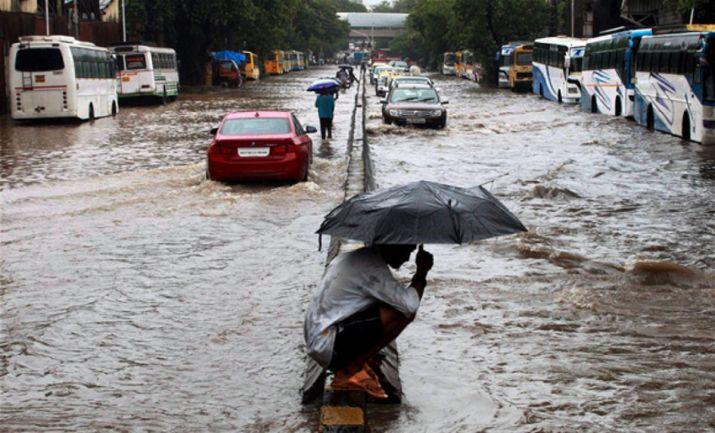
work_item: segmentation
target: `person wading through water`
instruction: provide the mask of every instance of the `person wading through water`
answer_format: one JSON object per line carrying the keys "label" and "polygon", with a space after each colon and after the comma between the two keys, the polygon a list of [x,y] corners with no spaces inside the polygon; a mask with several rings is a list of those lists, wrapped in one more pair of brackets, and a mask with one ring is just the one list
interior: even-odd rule
{"label": "person wading through water", "polygon": [[337,92],[333,93],[325,92],[318,94],[315,103],[315,107],[317,107],[320,122],[321,138],[325,140],[327,131],[327,136],[330,140],[332,137],[332,129],[335,101],[338,99]]}
{"label": "person wading through water", "polygon": [[342,254],[335,258],[327,268],[318,290],[307,311],[304,326],[304,334],[310,356],[320,364],[334,373],[333,389],[361,389],[377,399],[384,399],[388,397],[380,384],[377,376],[368,363],[379,351],[395,339],[415,317],[426,285],[426,277],[433,265],[433,256],[420,247],[415,260],[417,268],[408,287],[396,280],[389,268],[397,269],[409,259],[416,245],[373,245]]}

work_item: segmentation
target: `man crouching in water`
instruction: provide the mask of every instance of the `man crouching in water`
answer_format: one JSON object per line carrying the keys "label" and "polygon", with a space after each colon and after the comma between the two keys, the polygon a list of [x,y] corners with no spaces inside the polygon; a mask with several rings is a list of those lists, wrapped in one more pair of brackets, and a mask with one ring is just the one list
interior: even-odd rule
{"label": "man crouching in water", "polygon": [[376,375],[367,362],[397,337],[414,318],[419,306],[426,284],[426,277],[433,264],[433,256],[420,247],[415,260],[417,268],[409,286],[400,285],[387,266],[397,269],[409,259],[416,245],[374,245],[339,255],[328,267],[318,290],[308,308],[304,325],[304,333],[309,353],[317,362],[334,373],[333,389],[362,389],[374,398],[383,399],[388,398]]}

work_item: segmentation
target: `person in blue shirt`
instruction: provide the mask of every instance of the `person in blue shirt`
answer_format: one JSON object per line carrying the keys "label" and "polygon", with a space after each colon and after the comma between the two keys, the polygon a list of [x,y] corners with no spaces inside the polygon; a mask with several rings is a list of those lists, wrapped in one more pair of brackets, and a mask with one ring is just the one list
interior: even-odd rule
{"label": "person in blue shirt", "polygon": [[315,107],[317,107],[320,121],[321,137],[324,141],[327,132],[327,138],[332,138],[332,127],[336,96],[332,93],[323,92],[316,97]]}

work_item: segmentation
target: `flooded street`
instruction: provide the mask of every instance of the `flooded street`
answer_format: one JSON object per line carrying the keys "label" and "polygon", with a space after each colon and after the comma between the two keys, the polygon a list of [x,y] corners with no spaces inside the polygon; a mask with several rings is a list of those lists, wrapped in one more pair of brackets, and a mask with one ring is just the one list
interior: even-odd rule
{"label": "flooded street", "polygon": [[[315,233],[324,215],[342,200],[346,166],[346,145],[355,88],[337,100],[334,140],[323,142],[314,134],[315,158],[308,183],[230,185],[204,180],[209,131],[228,110],[288,109],[305,124],[319,126],[313,95],[303,90],[315,79],[335,72],[327,68],[268,78],[237,91],[183,95],[178,102],[158,107],[122,107],[118,116],[89,123],[26,125],[0,120],[0,431],[168,431],[315,432],[318,410],[299,403],[304,363],[303,314],[324,270],[325,251],[319,253]],[[421,179],[466,186],[484,184],[531,229],[525,234],[460,246],[427,246],[436,258],[418,317],[398,340],[405,397],[402,406],[369,406],[370,428],[375,432],[702,432],[715,430],[715,149],[637,127],[633,122],[579,112],[575,106],[560,106],[529,95],[482,88],[468,81],[434,77],[450,105],[447,129],[431,130],[382,125],[379,100],[368,86],[368,135],[377,186],[386,187]],[[408,281],[413,265],[399,272]]]}

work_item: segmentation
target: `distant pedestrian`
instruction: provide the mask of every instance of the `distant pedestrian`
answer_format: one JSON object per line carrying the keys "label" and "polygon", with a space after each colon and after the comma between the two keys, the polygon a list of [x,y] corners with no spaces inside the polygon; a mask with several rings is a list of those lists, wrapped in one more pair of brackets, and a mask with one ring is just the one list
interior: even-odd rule
{"label": "distant pedestrian", "polygon": [[320,121],[321,137],[324,141],[327,135],[330,140],[332,137],[332,127],[336,96],[332,93],[325,92],[318,95],[314,106],[318,108],[318,113]]}

